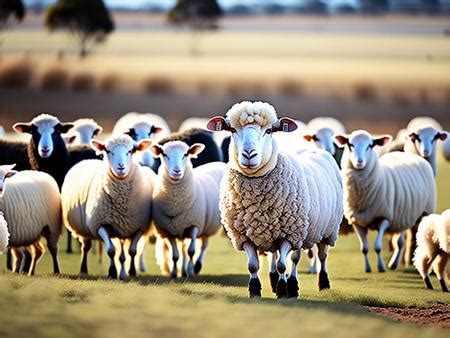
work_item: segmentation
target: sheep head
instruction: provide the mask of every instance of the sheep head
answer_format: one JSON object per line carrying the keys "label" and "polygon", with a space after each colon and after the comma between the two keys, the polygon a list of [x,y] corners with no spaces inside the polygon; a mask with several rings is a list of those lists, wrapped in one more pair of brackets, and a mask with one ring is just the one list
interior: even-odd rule
{"label": "sheep head", "polygon": [[0,197],[3,196],[4,186],[5,188],[5,179],[11,177],[17,173],[17,171],[12,169],[15,167],[15,164],[10,164],[12,165],[1,165],[0,168]]}
{"label": "sheep head", "polygon": [[447,133],[437,131],[434,127],[428,126],[429,127],[418,128],[411,132],[408,136],[407,142],[412,142],[417,152],[420,156],[424,158],[428,158],[435,152],[436,144],[438,140],[444,141],[447,137]]}

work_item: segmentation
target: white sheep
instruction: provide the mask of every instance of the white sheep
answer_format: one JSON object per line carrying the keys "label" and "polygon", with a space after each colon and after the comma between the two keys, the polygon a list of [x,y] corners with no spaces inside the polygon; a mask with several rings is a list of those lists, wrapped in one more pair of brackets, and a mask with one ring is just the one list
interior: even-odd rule
{"label": "white sheep", "polygon": [[78,119],[73,122],[73,128],[69,132],[64,138],[67,144],[90,144],[90,141],[97,136],[100,135],[103,129],[95,120],[88,118],[84,118],[82,119]]}
{"label": "white sheep", "polygon": [[448,285],[450,274],[450,209],[448,209],[441,214],[432,214],[423,218],[419,225],[417,235],[417,246],[414,257],[414,265],[417,269],[422,277],[428,289],[433,289],[429,276],[430,268],[433,264],[433,269],[439,281],[443,292],[448,292]]}
{"label": "white sheep", "polygon": [[[267,103],[245,101],[234,105],[227,113],[226,117],[218,116],[211,119],[207,125],[210,130],[226,130],[231,132],[230,157],[226,172],[221,184],[220,207],[222,222],[236,250],[245,250],[248,257],[248,268],[251,275],[249,283],[249,296],[261,296],[261,284],[258,277],[259,263],[257,251],[277,252],[278,260],[276,266],[279,276],[275,289],[278,297],[298,297],[297,266],[300,257],[301,249],[308,249],[318,244],[321,269],[319,275],[319,290],[330,287],[327,271],[326,260],[329,246],[335,244],[343,212],[342,203],[342,184],[337,165],[331,155],[321,150],[305,150],[300,155],[278,152],[277,144],[272,135],[278,131],[291,132],[297,128],[295,121],[288,118],[278,119],[274,107]],[[286,257],[292,249],[292,270],[288,280],[286,274]]]}
{"label": "white sheep", "polygon": [[305,141],[303,137],[306,130],[306,126],[302,121],[295,120],[296,126],[297,124],[297,129],[291,132],[287,133],[277,133],[273,134],[273,138],[276,140],[278,147],[286,152],[288,151],[293,153],[301,151],[305,149],[313,149],[309,144],[309,143]]}
{"label": "white sheep", "polygon": [[14,272],[19,272],[22,258],[22,247],[28,246],[32,253],[31,265],[25,268],[29,275],[33,275],[37,264],[44,251],[40,241],[41,235],[46,238],[49,251],[52,255],[54,274],[60,273],[57,255],[59,238],[62,230],[61,215],[61,203],[59,190],[56,182],[50,175],[37,171],[25,171],[17,172],[13,169],[14,165],[2,165],[0,169],[0,209],[8,223],[9,239],[9,245],[12,249],[14,260]]}
{"label": "white sheep", "polygon": [[341,122],[333,118],[329,117],[318,117],[310,120],[306,127],[306,130],[303,136],[303,138],[309,142],[312,142],[317,148],[322,149],[328,152],[333,156],[336,154],[337,148],[334,143],[334,136],[337,134],[342,134],[346,133],[345,128]]}
{"label": "white sheep", "polygon": [[[103,239],[110,261],[109,278],[117,278],[117,271],[115,261],[116,247],[120,257],[121,268],[119,277],[123,280],[126,276],[124,260],[124,242],[131,242],[129,246],[129,253],[131,257],[130,275],[136,275],[135,263],[138,241],[149,230],[151,219],[151,206],[153,183],[156,175],[148,168],[140,166],[133,158],[136,151],[143,151],[151,145],[151,140],[143,140],[137,143],[127,135],[112,136],[105,144],[95,139],[91,141],[91,147],[104,154],[104,160],[85,160],[74,166],[67,174],[62,189],[62,208],[64,224],[82,244],[82,262],[80,272],[87,273],[87,254],[91,246],[91,239]],[[117,238],[120,243],[119,248],[113,245],[111,238]]]}
{"label": "white sheep", "polygon": [[5,134],[5,132],[3,126],[0,125],[0,138],[3,138]]}
{"label": "white sheep", "polygon": [[388,266],[392,269],[396,269],[400,261],[402,241],[400,239],[402,232],[414,226],[424,214],[430,214],[435,210],[436,191],[433,174],[431,167],[424,159],[417,155],[401,152],[392,152],[378,158],[377,153],[372,149],[376,146],[385,146],[392,138],[389,134],[375,139],[367,131],[359,130],[347,135],[336,135],[335,139],[341,146],[345,148],[341,163],[344,186],[344,214],[348,222],[355,228],[361,243],[361,249],[365,259],[365,271],[370,273],[371,269],[367,254],[368,250],[367,233],[369,229],[375,229],[379,231],[375,243],[375,250],[378,256],[378,271],[385,272],[385,266],[381,256],[382,238],[385,231],[394,234],[394,252]]}
{"label": "white sheep", "polygon": [[[170,128],[165,119],[158,115],[149,113],[144,113],[130,112],[121,117],[116,123],[112,132],[113,135],[122,134],[128,134],[134,141],[138,142],[145,139],[150,139],[158,141],[170,135]],[[154,164],[154,160],[149,151],[141,151],[136,157],[140,164],[151,168]]]}
{"label": "white sheep", "polygon": [[8,225],[6,219],[5,220],[3,212],[0,211],[0,253],[4,251],[5,251],[8,246],[9,240],[10,234],[9,236]]}
{"label": "white sheep", "polygon": [[[196,143],[189,147],[186,143],[179,141],[170,141],[161,146],[156,144],[150,148],[153,155],[161,160],[161,164],[153,194],[153,222],[159,237],[169,239],[172,251],[172,270],[171,274],[172,278],[177,278],[177,262],[179,257],[177,240],[189,239],[190,243],[187,252],[189,259],[187,270],[183,263],[182,267],[183,274],[192,276],[198,273],[201,269],[209,238],[220,230],[219,196],[220,182],[227,166],[221,162],[212,162],[193,168],[190,159],[195,157],[204,150],[204,144]],[[195,245],[197,238],[201,240],[201,250],[194,266]],[[157,250],[157,257],[163,256]],[[162,268],[163,273],[168,268]]]}

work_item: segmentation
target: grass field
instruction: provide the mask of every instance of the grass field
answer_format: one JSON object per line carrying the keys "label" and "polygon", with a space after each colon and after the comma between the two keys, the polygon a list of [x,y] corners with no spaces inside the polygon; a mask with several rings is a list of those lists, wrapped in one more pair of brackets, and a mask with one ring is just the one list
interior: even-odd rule
{"label": "grass field", "polygon": [[[161,277],[155,263],[153,250],[150,246],[146,253],[148,272],[136,279],[124,282],[106,280],[107,263],[99,264],[97,256],[90,256],[89,266],[92,277],[85,279],[78,279],[79,254],[66,255],[61,249],[60,259],[63,276],[56,277],[50,276],[51,268],[48,252],[44,257],[35,277],[16,276],[8,272],[0,273],[0,307],[3,311],[0,321],[0,336],[29,337],[121,337],[125,336],[168,337],[229,337],[233,335],[248,337],[294,337],[313,335],[317,337],[373,337],[388,336],[392,338],[409,336],[437,338],[448,337],[448,331],[431,327],[421,327],[410,324],[400,324],[367,312],[363,306],[424,307],[450,303],[450,296],[437,290],[431,291],[425,289],[422,280],[412,267],[393,272],[367,274],[363,272],[363,260],[355,234],[339,238],[335,248],[331,250],[328,263],[332,289],[318,293],[316,276],[306,274],[307,260],[303,257],[300,268],[300,299],[276,301],[269,290],[266,261],[261,270],[263,286],[263,300],[247,299],[247,283],[246,258],[244,254],[235,252],[226,238],[217,235],[212,241],[202,276],[174,281]],[[438,211],[450,207],[450,163],[441,163],[437,185],[439,192]],[[376,255],[372,250],[369,256],[374,267]],[[3,255],[0,260],[0,266],[5,267],[5,259]],[[433,275],[432,282],[437,289],[438,283]],[[373,233],[369,241],[374,241]]]}

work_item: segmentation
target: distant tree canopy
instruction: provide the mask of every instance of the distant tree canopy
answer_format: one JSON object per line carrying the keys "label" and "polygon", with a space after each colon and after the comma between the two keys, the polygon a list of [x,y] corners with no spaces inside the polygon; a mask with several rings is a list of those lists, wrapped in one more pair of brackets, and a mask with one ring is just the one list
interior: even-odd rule
{"label": "distant tree canopy", "polygon": [[18,21],[22,21],[25,15],[25,8],[22,1],[20,0],[0,0],[0,26],[2,26],[6,25],[10,17],[12,16]]}
{"label": "distant tree canopy", "polygon": [[108,10],[102,0],[58,0],[58,2],[48,8],[45,19],[45,25],[51,31],[59,29],[67,30],[78,39],[80,57],[86,57],[91,49],[96,43],[104,41],[105,37],[114,30],[114,24]]}
{"label": "distant tree canopy", "polygon": [[178,0],[174,7],[167,13],[167,19],[169,23],[180,25],[185,25],[191,28],[199,30],[200,29],[209,29],[216,28],[216,20],[223,15],[223,11],[216,0]]}

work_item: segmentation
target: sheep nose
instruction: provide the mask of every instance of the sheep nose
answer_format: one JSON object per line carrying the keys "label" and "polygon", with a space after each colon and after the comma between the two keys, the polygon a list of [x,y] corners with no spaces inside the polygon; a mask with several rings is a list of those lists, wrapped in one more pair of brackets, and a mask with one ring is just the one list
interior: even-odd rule
{"label": "sheep nose", "polygon": [[363,160],[362,159],[358,159],[357,162],[358,166],[359,165],[363,164]]}
{"label": "sheep nose", "polygon": [[125,169],[125,165],[121,163],[118,164],[118,169],[120,170],[124,170]]}
{"label": "sheep nose", "polygon": [[257,156],[257,154],[255,150],[253,149],[251,150],[243,150],[242,155],[242,156],[248,160],[249,160]]}
{"label": "sheep nose", "polygon": [[49,151],[49,147],[48,146],[44,146],[43,148],[42,146],[42,152],[44,152],[44,153]]}
{"label": "sheep nose", "polygon": [[177,168],[176,168],[172,171],[176,174],[180,174],[181,172],[181,170]]}

